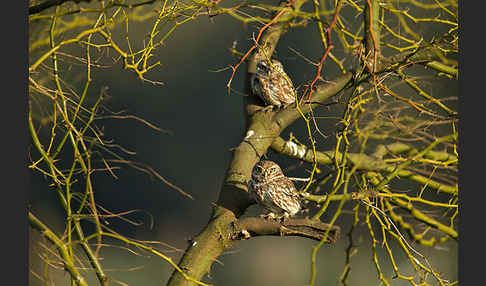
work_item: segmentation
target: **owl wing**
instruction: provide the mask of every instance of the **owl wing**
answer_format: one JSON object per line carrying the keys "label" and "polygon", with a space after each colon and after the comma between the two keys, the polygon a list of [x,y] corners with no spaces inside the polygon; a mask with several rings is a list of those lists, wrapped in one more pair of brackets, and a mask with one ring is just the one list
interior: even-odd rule
{"label": "owl wing", "polygon": [[278,93],[278,99],[285,105],[292,104],[295,100],[295,95],[292,82],[289,76],[284,71],[279,69],[280,70],[273,70],[271,76],[271,81],[274,85],[273,87],[276,93]]}
{"label": "owl wing", "polygon": [[291,181],[287,177],[283,177],[273,182],[272,187],[277,189],[269,192],[265,192],[271,197],[270,200],[271,204],[282,210],[289,212],[289,208],[296,208],[294,207],[300,208],[300,198],[298,193],[295,187]]}
{"label": "owl wing", "polygon": [[278,184],[282,186],[282,191],[285,195],[298,198],[299,196],[297,191],[294,185],[291,180],[286,177],[284,177],[279,180],[278,179]]}
{"label": "owl wing", "polygon": [[273,105],[278,103],[278,98],[274,98],[273,93],[275,92],[271,90],[274,86],[270,83],[270,79],[267,76],[263,75],[253,74],[251,78],[251,82],[250,83],[253,94],[257,95],[265,104],[269,105]]}

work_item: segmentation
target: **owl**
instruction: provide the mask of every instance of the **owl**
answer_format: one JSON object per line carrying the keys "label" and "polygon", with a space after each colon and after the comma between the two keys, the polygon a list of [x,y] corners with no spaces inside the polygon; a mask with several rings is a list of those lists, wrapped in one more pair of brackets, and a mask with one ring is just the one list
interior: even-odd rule
{"label": "owl", "polygon": [[260,205],[264,208],[267,214],[265,216],[272,218],[287,218],[296,214],[301,208],[301,204],[299,195],[292,181],[284,175],[279,165],[271,161],[264,160],[257,163],[253,168],[251,178],[248,184],[249,195]]}
{"label": "owl", "polygon": [[262,60],[257,63],[255,74],[252,75],[250,81],[252,93],[260,97],[267,105],[274,106],[278,108],[287,106],[294,102],[295,102],[295,91],[292,83],[290,79],[283,69],[283,65],[277,60],[272,60],[271,63],[266,60]]}

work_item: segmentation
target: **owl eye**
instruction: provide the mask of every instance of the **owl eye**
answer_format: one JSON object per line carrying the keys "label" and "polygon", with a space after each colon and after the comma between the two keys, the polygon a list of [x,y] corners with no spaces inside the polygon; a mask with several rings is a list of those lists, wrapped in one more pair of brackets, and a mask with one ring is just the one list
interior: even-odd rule
{"label": "owl eye", "polygon": [[258,74],[267,74],[269,70],[269,66],[264,60],[257,63],[256,72]]}

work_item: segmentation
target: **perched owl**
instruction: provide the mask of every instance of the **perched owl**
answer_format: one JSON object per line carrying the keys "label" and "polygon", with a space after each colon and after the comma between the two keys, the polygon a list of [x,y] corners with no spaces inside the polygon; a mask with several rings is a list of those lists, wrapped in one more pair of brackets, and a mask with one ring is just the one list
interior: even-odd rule
{"label": "perched owl", "polygon": [[252,92],[258,96],[268,105],[275,106],[278,108],[287,106],[294,102],[295,102],[295,93],[292,82],[285,72],[281,63],[273,59],[271,64],[266,60],[262,60],[257,63],[255,74],[252,75],[251,80],[251,86]]}
{"label": "perched owl", "polygon": [[257,163],[253,168],[251,178],[248,184],[249,195],[256,200],[256,202],[262,206],[271,218],[287,218],[296,214],[301,208],[300,199],[296,189],[291,180],[284,175],[281,169],[275,162],[264,160]]}

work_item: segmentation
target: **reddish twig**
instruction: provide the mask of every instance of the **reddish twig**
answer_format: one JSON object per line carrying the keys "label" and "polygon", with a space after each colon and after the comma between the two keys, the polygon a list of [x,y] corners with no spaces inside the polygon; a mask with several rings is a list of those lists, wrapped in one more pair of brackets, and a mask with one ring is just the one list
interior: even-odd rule
{"label": "reddish twig", "polygon": [[[231,83],[234,77],[236,72],[239,67],[245,60],[255,48],[257,48],[258,43],[264,31],[269,27],[276,22],[276,21],[285,11],[283,8],[277,15],[260,29],[256,38],[255,43],[245,54],[240,60],[237,64],[236,66],[229,66],[232,70],[232,74],[227,84],[228,91],[228,95],[230,93],[230,89]],[[290,7],[297,0],[291,0],[290,2],[286,4],[286,7]]]}
{"label": "reddish twig", "polygon": [[[375,15],[373,15],[372,5],[370,1],[371,0],[367,0],[367,3],[369,10],[370,15],[369,20],[369,28],[370,26],[369,32],[372,39],[373,45],[373,67],[372,71],[370,70],[371,74],[375,72],[377,57],[377,50],[376,39],[373,30],[373,17],[374,19]],[[376,78],[373,79],[376,81]]]}
{"label": "reddish twig", "polygon": [[301,98],[302,100],[307,93],[307,102],[310,102],[311,97],[313,90],[313,88],[321,76],[321,73],[323,65],[329,53],[333,47],[331,33],[332,30],[336,24],[338,15],[339,15],[341,8],[341,6],[339,2],[336,6],[336,11],[330,24],[328,28],[326,28],[326,36],[328,44],[328,45],[321,58],[318,66],[317,67],[316,75],[311,84],[307,87],[302,96]]}

